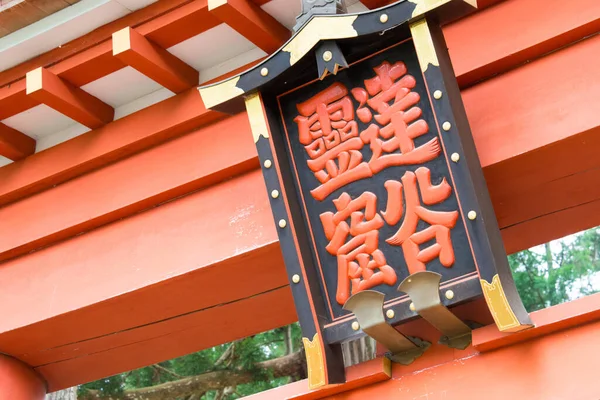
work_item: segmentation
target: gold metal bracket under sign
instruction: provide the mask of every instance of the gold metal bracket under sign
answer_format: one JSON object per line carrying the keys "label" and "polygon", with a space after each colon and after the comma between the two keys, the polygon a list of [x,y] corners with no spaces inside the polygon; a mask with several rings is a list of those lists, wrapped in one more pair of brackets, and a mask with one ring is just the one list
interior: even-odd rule
{"label": "gold metal bracket under sign", "polygon": [[415,311],[424,319],[441,332],[443,336],[439,342],[453,348],[464,349],[470,345],[471,341],[471,328],[452,313],[447,307],[442,304],[439,293],[439,288],[441,279],[441,275],[434,272],[425,271],[415,273],[404,279],[398,288],[399,291],[407,293],[413,303]]}
{"label": "gold metal bracket under sign", "polygon": [[360,328],[368,335],[387,348],[390,352],[386,355],[391,361],[406,365],[412,363],[415,359],[422,355],[426,349],[430,346],[429,342],[423,341],[418,338],[409,338],[400,333],[386,322],[383,312],[384,294],[373,290],[364,290],[353,295],[346,301],[343,308],[354,313]]}

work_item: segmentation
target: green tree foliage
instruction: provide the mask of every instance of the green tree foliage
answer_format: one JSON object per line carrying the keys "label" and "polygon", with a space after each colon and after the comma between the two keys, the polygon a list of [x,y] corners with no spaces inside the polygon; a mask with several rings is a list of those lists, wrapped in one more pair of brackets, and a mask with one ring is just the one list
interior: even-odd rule
{"label": "green tree foliage", "polygon": [[514,254],[509,256],[509,261],[518,291],[528,311],[538,310],[598,292],[600,288],[600,261],[599,257],[600,245],[600,228],[594,228],[578,234],[540,246]]}
{"label": "green tree foliage", "polygon": [[298,324],[294,324],[287,327],[280,328],[259,334],[237,341],[204,350],[181,357],[79,386],[78,398],[108,398],[115,399],[124,398],[128,390],[154,386],[165,383],[179,381],[183,378],[200,375],[216,371],[240,371],[251,372],[253,376],[252,382],[238,385],[234,388],[227,388],[196,393],[176,400],[232,400],[282,385],[305,377],[301,375],[281,377],[273,377],[269,370],[254,368],[258,363],[268,360],[272,360],[301,350],[301,332]]}
{"label": "green tree foliage", "polygon": [[[199,391],[177,399],[182,400],[232,400],[272,388],[303,378],[299,375],[274,377],[270,371],[256,368],[257,363],[277,359],[301,350],[301,335],[298,323],[290,326],[259,334],[242,340],[212,348],[81,386],[79,390],[80,398],[86,400],[91,392],[96,394],[93,398],[125,399],[128,391],[169,383],[177,384],[187,377],[197,376],[215,371],[244,371],[253,373],[251,382],[217,390]],[[600,288],[600,228],[595,228],[542,246],[538,246],[509,256],[509,262],[519,292],[528,311],[534,311],[598,292]]]}

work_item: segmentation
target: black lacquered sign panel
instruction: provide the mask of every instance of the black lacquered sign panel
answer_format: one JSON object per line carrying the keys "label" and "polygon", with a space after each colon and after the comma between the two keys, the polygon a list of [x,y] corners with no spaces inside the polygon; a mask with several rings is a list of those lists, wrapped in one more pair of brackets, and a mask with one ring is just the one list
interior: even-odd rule
{"label": "black lacquered sign panel", "polygon": [[311,235],[311,246],[330,320],[335,321],[349,312],[341,308],[350,296],[362,290],[373,289],[385,293],[387,304],[405,295],[395,289],[408,274],[426,270],[442,274],[442,284],[448,285],[465,277],[476,277],[476,270],[463,217],[458,202],[450,168],[451,156],[444,152],[443,132],[439,132],[412,39],[406,41],[361,60],[325,80],[316,80],[278,97],[287,153],[290,159],[306,226]]}

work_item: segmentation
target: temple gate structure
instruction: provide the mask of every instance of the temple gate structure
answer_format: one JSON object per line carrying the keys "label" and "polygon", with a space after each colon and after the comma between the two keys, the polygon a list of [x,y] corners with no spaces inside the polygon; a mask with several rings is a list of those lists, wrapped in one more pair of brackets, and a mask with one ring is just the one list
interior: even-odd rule
{"label": "temple gate structure", "polygon": [[[46,9],[24,0],[21,10],[37,17],[5,19],[0,9],[0,217],[0,400],[39,400],[49,393],[300,321],[309,378],[248,397],[253,400],[312,399],[599,399],[600,293],[527,314],[515,289],[505,256],[600,224],[600,35],[600,3],[596,0],[368,0],[347,2],[283,0],[112,0],[46,3]],[[376,358],[351,366],[343,365],[340,345],[367,334],[378,341]]]}

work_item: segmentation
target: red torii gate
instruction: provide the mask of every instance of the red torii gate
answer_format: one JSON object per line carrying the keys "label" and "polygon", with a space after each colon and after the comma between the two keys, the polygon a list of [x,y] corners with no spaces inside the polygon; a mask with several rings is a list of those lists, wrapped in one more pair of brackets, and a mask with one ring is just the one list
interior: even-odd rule
{"label": "red torii gate", "polygon": [[[121,119],[107,123],[82,136],[0,168],[0,272],[1,292],[0,351],[18,358],[41,374],[52,391],[188,353],[292,322],[296,319],[246,115],[229,116],[206,110],[192,81],[175,96]],[[551,7],[539,0],[507,0],[443,28],[445,34],[506,247],[511,253],[600,223],[596,178],[600,90],[593,58],[600,50],[600,6],[596,1],[558,2]],[[61,83],[75,88],[121,68],[128,62],[113,54],[111,34],[129,26],[155,46],[151,52],[138,51],[149,76],[158,76],[153,54],[224,21],[239,24],[239,18],[215,17],[206,2],[163,1],[123,18],[62,47],[0,73],[0,114],[3,119],[47,100],[28,93],[25,74],[41,66]],[[594,296],[533,314],[536,330],[506,338],[487,327],[474,332],[475,349],[483,351],[597,319],[598,299]],[[505,364],[517,386],[525,381],[518,375],[539,361],[567,379],[569,372],[563,365],[550,365],[544,355],[568,347],[570,352],[593,334],[596,323],[570,330],[581,338],[577,345],[557,335],[535,341],[536,355],[519,370],[509,360],[522,346],[470,358],[464,371],[473,372],[486,359]],[[237,28],[257,34],[249,40],[272,51],[273,37],[284,43],[279,27],[260,29]],[[21,136],[13,130],[2,128],[0,154],[22,151]],[[97,107],[80,99],[62,104],[67,115],[77,109],[94,116]],[[506,22],[518,15],[528,17],[519,34],[511,34]],[[593,349],[589,346],[577,361],[594,371]],[[171,67],[166,75],[181,76],[185,67]],[[43,87],[54,99],[61,96],[54,86]],[[455,355],[441,354],[435,363],[449,362]],[[261,24],[251,13],[243,24]],[[379,387],[395,391],[394,380]],[[437,367],[451,375],[455,373],[448,365]],[[372,371],[357,373],[359,377],[374,375]],[[550,390],[558,388],[545,381]]]}

